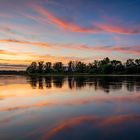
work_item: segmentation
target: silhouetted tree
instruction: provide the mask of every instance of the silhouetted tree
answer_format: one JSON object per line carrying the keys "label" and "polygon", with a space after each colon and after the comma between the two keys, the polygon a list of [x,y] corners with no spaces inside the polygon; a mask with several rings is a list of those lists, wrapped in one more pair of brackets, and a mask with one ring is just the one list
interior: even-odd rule
{"label": "silhouetted tree", "polygon": [[75,71],[75,65],[74,61],[70,61],[68,64],[68,72],[70,72],[70,73]]}
{"label": "silhouetted tree", "polygon": [[86,64],[82,62],[78,61],[80,62],[76,62],[76,72],[82,73],[86,72]]}
{"label": "silhouetted tree", "polygon": [[43,63],[45,62],[41,61],[39,62],[38,63],[38,72],[41,73],[43,72],[43,67],[44,67]]}
{"label": "silhouetted tree", "polygon": [[122,62],[117,60],[111,60],[107,57],[99,61],[95,60],[93,63],[89,63],[87,64],[83,62],[79,61],[70,61],[67,66],[64,66],[62,62],[57,62],[53,64],[53,67],[51,62],[46,62],[45,66],[43,63],[43,61],[38,62],[38,65],[36,62],[32,62],[30,66],[28,67],[26,71],[28,74],[41,73],[52,73],[50,72],[59,73],[81,73],[98,74],[139,74],[140,72],[140,59],[135,59],[137,60],[132,59],[128,59],[123,65]]}
{"label": "silhouetted tree", "polygon": [[135,63],[134,60],[135,59],[128,59],[126,62],[126,73],[131,74],[133,74],[137,72],[137,68]]}
{"label": "silhouetted tree", "polygon": [[123,66],[121,61],[116,60],[112,60],[111,63],[111,64],[113,68],[113,72],[116,73],[120,73],[124,71],[124,66]]}
{"label": "silhouetted tree", "polygon": [[26,71],[28,74],[37,72],[37,63],[36,62],[32,62],[30,66],[28,67],[27,67]]}
{"label": "silhouetted tree", "polygon": [[49,73],[52,72],[52,63],[50,62],[46,62],[45,67],[44,65],[44,69],[45,73]]}
{"label": "silhouetted tree", "polygon": [[135,62],[137,66],[140,66],[140,59],[136,59]]}
{"label": "silhouetted tree", "polygon": [[62,62],[58,62],[54,63],[53,68],[55,73],[56,72],[63,72],[63,66]]}
{"label": "silhouetted tree", "polygon": [[93,74],[98,74],[99,70],[99,64],[97,60],[96,59],[93,63],[89,63],[87,66],[87,72]]}
{"label": "silhouetted tree", "polygon": [[110,63],[110,59],[107,57],[103,59],[104,60],[99,61],[99,64],[100,66],[109,64]]}

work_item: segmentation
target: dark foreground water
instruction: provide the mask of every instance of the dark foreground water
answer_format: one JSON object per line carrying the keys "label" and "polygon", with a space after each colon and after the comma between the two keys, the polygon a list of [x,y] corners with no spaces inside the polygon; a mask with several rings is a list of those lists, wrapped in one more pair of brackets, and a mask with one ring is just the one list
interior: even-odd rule
{"label": "dark foreground water", "polygon": [[8,76],[0,76],[0,140],[140,140],[140,77],[93,77],[43,77],[45,78],[40,77]]}

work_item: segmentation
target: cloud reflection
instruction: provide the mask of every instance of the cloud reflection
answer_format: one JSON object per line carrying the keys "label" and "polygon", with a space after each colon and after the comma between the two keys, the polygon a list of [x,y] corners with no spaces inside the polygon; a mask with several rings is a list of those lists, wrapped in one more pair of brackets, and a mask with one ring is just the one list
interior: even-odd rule
{"label": "cloud reflection", "polygon": [[[67,140],[74,139],[82,140],[83,139],[94,139],[98,140],[107,139],[113,140],[114,139],[116,140],[117,134],[119,134],[121,140],[128,139],[132,139],[134,130],[135,128],[135,136],[137,136],[136,139],[140,138],[139,133],[139,129],[138,131],[139,126],[140,116],[130,115],[119,115],[121,116],[117,116],[103,117],[104,118],[93,116],[83,116],[70,119],[63,122],[57,125],[53,128],[46,134],[45,133],[41,140],[56,140],[61,138],[61,140],[65,139],[67,136]],[[127,132],[132,132],[128,134]]]}

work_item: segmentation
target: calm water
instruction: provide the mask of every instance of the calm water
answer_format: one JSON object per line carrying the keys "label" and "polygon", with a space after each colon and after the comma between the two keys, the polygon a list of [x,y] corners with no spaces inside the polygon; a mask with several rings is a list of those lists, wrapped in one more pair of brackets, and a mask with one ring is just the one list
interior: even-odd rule
{"label": "calm water", "polygon": [[42,78],[18,76],[0,76],[0,140],[140,140],[140,77],[79,77],[46,77]]}

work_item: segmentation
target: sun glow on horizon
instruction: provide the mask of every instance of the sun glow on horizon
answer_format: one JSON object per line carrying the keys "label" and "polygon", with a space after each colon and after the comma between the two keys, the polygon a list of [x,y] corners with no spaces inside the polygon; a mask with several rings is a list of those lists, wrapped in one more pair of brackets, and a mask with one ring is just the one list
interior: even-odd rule
{"label": "sun glow on horizon", "polygon": [[[111,2],[107,5],[102,1],[90,1],[89,3],[85,0],[80,0],[76,1],[72,0],[71,2],[62,0],[59,2],[55,0],[54,1],[47,1],[43,0],[39,1],[35,0],[23,1],[25,0],[14,0],[15,4],[8,0],[9,1],[0,1],[0,6],[0,64],[28,64],[34,61],[41,61],[39,60],[49,61],[53,63],[57,61],[62,61],[64,64],[71,60],[77,60],[87,62],[92,62],[96,59],[101,59],[107,56],[113,59],[118,59],[124,61],[130,58],[134,59],[139,58],[140,54],[140,30],[139,25],[140,21],[139,14],[139,2],[132,3],[130,8],[129,5],[129,0],[120,3],[116,1],[117,2]],[[101,7],[106,10],[102,13]],[[67,8],[68,12],[64,12]],[[125,5],[126,8],[121,8]],[[130,14],[136,16],[129,16]]]}

